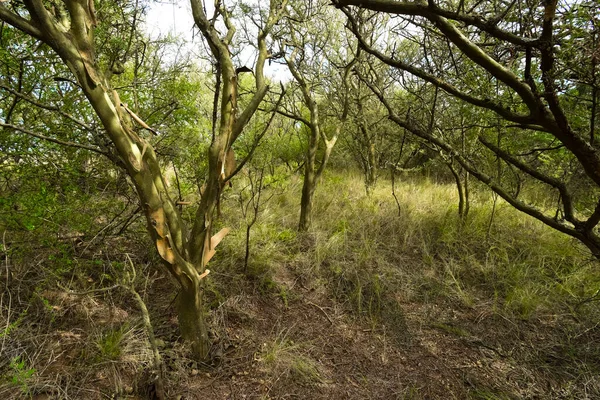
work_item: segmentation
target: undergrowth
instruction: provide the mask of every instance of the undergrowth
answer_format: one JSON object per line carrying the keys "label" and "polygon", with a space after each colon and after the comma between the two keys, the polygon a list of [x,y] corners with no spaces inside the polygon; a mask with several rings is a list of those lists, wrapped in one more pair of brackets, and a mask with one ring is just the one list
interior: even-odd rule
{"label": "undergrowth", "polygon": [[[277,281],[273,279],[279,269],[292,270],[299,280],[325,286],[328,294],[359,319],[392,338],[400,347],[413,345],[415,336],[406,320],[406,308],[413,304],[433,308],[442,303],[452,308],[510,322],[508,326],[553,326],[548,333],[534,328],[532,332],[549,340],[546,345],[521,355],[520,359],[535,368],[548,368],[558,373],[564,370],[564,363],[551,362],[553,356],[579,363],[569,371],[585,379],[599,369],[597,346],[582,346],[584,337],[595,342],[596,322],[600,315],[597,307],[600,273],[596,263],[579,243],[499,201],[492,218],[492,202],[488,193],[482,191],[472,196],[469,215],[463,221],[458,217],[456,192],[452,185],[409,179],[400,186],[397,193],[401,206],[400,211],[396,208],[387,182],[381,181],[370,197],[365,196],[361,177],[355,176],[350,178],[332,174],[323,183],[316,198],[313,229],[307,234],[292,236],[288,209],[277,204],[291,205],[299,193],[290,190],[268,207],[255,232],[255,253],[251,276],[262,281],[259,287],[270,288],[264,294],[276,297],[280,290]],[[228,252],[230,266],[239,264],[241,243],[230,241]],[[454,332],[469,332],[468,328],[449,324],[440,316],[432,316],[431,326],[451,326]],[[513,334],[509,329],[502,338],[496,338],[500,346],[510,347],[510,343],[501,343]],[[486,388],[473,392],[473,398],[486,398]],[[577,392],[565,377],[569,393]],[[478,334],[486,334],[479,327]]]}
{"label": "undergrowth", "polygon": [[[246,303],[251,296],[276,304],[284,310],[303,304],[304,288],[334,303],[370,333],[391,339],[396,347],[409,351],[428,330],[464,341],[480,343],[485,338],[497,353],[512,357],[545,376],[550,371],[564,397],[578,398],[584,391],[600,393],[599,382],[594,378],[600,371],[597,324],[600,283],[600,270],[581,245],[499,201],[492,217],[492,200],[482,188],[472,194],[469,216],[463,220],[458,217],[456,189],[451,185],[406,177],[397,187],[398,210],[388,183],[382,179],[367,198],[361,176],[328,173],[317,190],[312,229],[306,233],[296,232],[301,184],[296,180],[287,190],[275,193],[261,208],[258,222],[253,226],[249,267],[244,270],[245,224],[237,208],[236,187],[225,190],[220,225],[233,228],[211,262],[209,279],[204,280],[206,306],[213,322],[211,336],[222,343],[232,340],[228,323],[251,324],[258,311]],[[2,315],[0,337],[2,352],[0,393],[31,395],[50,384],[60,396],[78,398],[57,388],[73,381],[50,381],[41,374],[51,363],[51,357],[35,351],[36,346],[51,346],[36,339],[51,331],[70,348],[66,351],[72,366],[91,366],[123,394],[131,391],[119,376],[144,370],[150,358],[147,342],[139,327],[139,314],[131,299],[111,294],[77,298],[57,289],[57,283],[73,288],[104,287],[114,284],[123,269],[123,252],[131,252],[138,264],[158,265],[158,258],[147,246],[142,218],[134,223],[120,236],[102,236],[106,220],[82,215],[71,227],[65,217],[70,211],[62,208],[53,218],[65,233],[91,228],[99,238],[87,237],[81,245],[57,235],[38,250],[17,244],[21,239],[32,240],[27,219],[6,221],[2,225],[13,242],[2,249],[9,276],[3,280]],[[305,387],[325,384],[327,375],[317,360],[310,356],[310,344],[294,342],[284,326],[264,339],[256,357],[266,375]],[[169,314],[176,289],[167,284],[168,277],[146,271],[145,296],[160,328],[156,331],[171,341],[172,326],[159,320]],[[182,350],[176,345],[166,345],[173,371],[186,371]],[[481,386],[470,389],[470,398],[505,398],[504,391]],[[509,342],[516,337],[534,341],[537,347],[521,352]],[[171,291],[159,298],[149,295],[153,283],[162,280]],[[124,200],[113,204],[115,214],[128,205]],[[407,398],[418,398],[417,390],[408,386]],[[110,208],[111,200],[99,198],[102,207]],[[90,380],[73,373],[70,379]],[[333,322],[328,311],[320,309]]]}

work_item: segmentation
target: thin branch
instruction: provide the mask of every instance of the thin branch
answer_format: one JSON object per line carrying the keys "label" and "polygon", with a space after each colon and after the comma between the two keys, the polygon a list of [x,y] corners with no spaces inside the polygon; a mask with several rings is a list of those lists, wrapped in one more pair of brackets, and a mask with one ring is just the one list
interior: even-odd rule
{"label": "thin branch", "polygon": [[48,141],[65,146],[84,149],[103,155],[108,156],[108,153],[101,150],[95,147],[83,144],[65,141],[49,137],[36,133],[22,127],[16,126],[15,125],[2,123],[0,121],[0,126],[10,129],[18,131],[37,138]]}
{"label": "thin branch", "polygon": [[283,110],[277,110],[276,112],[281,115],[300,122],[311,128],[312,124],[308,119],[302,117],[295,114],[293,114]]}
{"label": "thin branch", "polygon": [[473,165],[473,164],[442,139],[427,132],[397,115],[389,102],[383,95],[380,90],[367,80],[361,77],[361,79],[373,92],[387,109],[391,120],[401,127],[407,130],[413,134],[437,146],[441,149],[448,153],[458,161],[464,169],[517,209],[537,219],[547,225],[559,231],[581,240],[589,242],[589,238],[579,231],[567,224],[546,215],[538,209],[517,199],[511,195],[490,176],[484,173]]}
{"label": "thin branch", "polygon": [[391,66],[407,72],[430,83],[442,89],[451,95],[476,106],[492,110],[506,119],[521,124],[530,124],[535,122],[533,118],[529,115],[519,114],[512,111],[498,103],[490,99],[481,99],[461,91],[456,87],[434,75],[426,72],[419,68],[386,55],[370,46],[360,34],[357,21],[348,11],[346,14],[350,23],[350,28],[357,38],[359,42],[360,47],[370,54],[374,56],[384,63]]}
{"label": "thin branch", "polygon": [[479,137],[479,141],[486,147],[496,154],[500,158],[516,167],[536,179],[553,187],[559,191],[563,205],[566,220],[572,223],[576,226],[578,226],[582,223],[576,219],[574,215],[573,204],[571,196],[564,182],[552,177],[546,175],[535,169],[488,141],[484,137]]}
{"label": "thin branch", "polygon": [[85,129],[91,132],[95,132],[93,128],[85,123],[79,120],[70,114],[63,111],[57,106],[47,105],[37,101],[28,96],[5,85],[0,82],[0,89],[3,89],[16,96],[38,107],[46,110],[53,111],[57,112],[64,117],[74,122]]}
{"label": "thin branch", "polygon": [[35,38],[41,40],[45,40],[42,33],[37,26],[35,26],[32,22],[25,19],[15,13],[11,11],[5,6],[0,2],[0,19],[8,23],[14,27]]}
{"label": "thin branch", "polygon": [[525,156],[532,155],[536,153],[541,153],[541,152],[558,150],[564,147],[565,146],[561,144],[556,146],[543,148],[535,148],[527,152],[516,154],[518,156]]}
{"label": "thin branch", "polygon": [[275,116],[278,112],[279,106],[285,94],[285,90],[282,85],[282,92],[268,121],[262,132],[256,137],[248,154],[239,164],[235,170],[226,178],[225,177],[224,182],[228,181],[236,175],[252,157],[254,152],[258,146],[261,140],[267,132],[270,127]]}

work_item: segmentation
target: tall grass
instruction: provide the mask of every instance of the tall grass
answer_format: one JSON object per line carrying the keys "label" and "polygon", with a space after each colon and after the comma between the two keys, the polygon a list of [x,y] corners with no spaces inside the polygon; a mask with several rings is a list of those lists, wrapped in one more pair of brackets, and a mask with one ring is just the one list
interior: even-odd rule
{"label": "tall grass", "polygon": [[[426,301],[441,298],[458,301],[467,307],[480,302],[493,303],[493,308],[525,320],[538,313],[556,310],[557,305],[566,310],[577,308],[578,313],[595,313],[593,302],[585,300],[594,295],[600,286],[600,272],[590,260],[586,250],[575,241],[499,201],[492,221],[492,202],[488,193],[484,191],[473,193],[469,217],[463,222],[458,218],[456,189],[453,185],[436,183],[426,180],[407,180],[398,185],[397,194],[401,207],[399,211],[391,194],[390,183],[382,178],[370,197],[365,196],[362,178],[358,175],[329,173],[317,191],[313,227],[307,235],[297,236],[294,229],[299,205],[299,186],[280,194],[267,205],[253,233],[254,243],[253,269],[259,275],[271,277],[273,269],[292,267],[298,275],[307,279],[322,279],[334,296],[348,302],[357,313],[377,320],[382,318],[382,313],[399,299]],[[228,242],[225,256],[230,267],[239,264],[242,234],[235,234]]]}
{"label": "tall grass", "polygon": [[[309,301],[328,300],[360,322],[393,339],[400,346],[411,346],[416,335],[413,317],[404,312],[412,307],[420,311],[440,305],[447,310],[497,314],[511,324],[534,325],[532,321],[559,321],[562,336],[550,343],[535,342],[542,350],[534,362],[552,368],[551,355],[570,362],[558,365],[572,375],[570,393],[580,393],[576,385],[598,370],[597,322],[600,317],[600,268],[579,243],[498,201],[492,222],[492,199],[483,188],[474,188],[469,216],[464,222],[458,218],[456,187],[419,178],[399,180],[396,193],[401,207],[397,209],[389,182],[381,178],[369,197],[365,196],[362,176],[329,171],[316,192],[312,230],[306,233],[297,233],[301,180],[293,176],[284,190],[269,193],[252,232],[251,254],[248,269],[244,271],[245,222],[241,219],[235,186],[224,193],[222,216],[216,225],[233,228],[210,263],[211,275],[203,281],[214,337],[226,336],[225,317],[250,327],[258,308],[248,307],[247,298],[268,298],[291,310],[305,296],[323,296]],[[50,250],[35,256],[43,267],[34,277],[27,275],[28,289],[15,294],[28,300],[10,310],[11,319],[3,320],[6,362],[0,366],[12,376],[12,391],[27,393],[46,366],[40,360],[19,358],[26,353],[23,336],[35,337],[49,327],[85,326],[84,310],[107,314],[94,301],[70,317],[75,307],[62,307],[53,282],[69,280],[68,286],[113,283],[124,252],[134,248],[136,257],[154,266],[160,262],[152,247],[148,247],[143,217],[131,226],[128,240],[113,238],[105,245],[82,252],[74,245],[50,246]],[[107,323],[89,328],[91,332],[77,339],[79,362],[98,366],[126,365],[120,371],[149,363],[150,355],[140,329],[117,328]],[[272,337],[266,338],[259,354],[260,367],[276,378],[296,381],[305,387],[325,382],[328,372],[309,356],[310,343],[293,343],[286,326]],[[470,328],[436,318],[423,323],[458,337],[469,338]],[[11,273],[24,277],[30,269],[27,253],[10,250]],[[68,229],[89,224],[100,227],[107,222],[83,217]],[[120,209],[99,194],[99,204]],[[165,306],[165,296],[148,300]],[[27,348],[33,350],[36,340],[27,340]],[[234,184],[244,185],[242,176]],[[190,211],[185,211],[185,219],[191,219]],[[593,378],[589,387],[597,386]]]}

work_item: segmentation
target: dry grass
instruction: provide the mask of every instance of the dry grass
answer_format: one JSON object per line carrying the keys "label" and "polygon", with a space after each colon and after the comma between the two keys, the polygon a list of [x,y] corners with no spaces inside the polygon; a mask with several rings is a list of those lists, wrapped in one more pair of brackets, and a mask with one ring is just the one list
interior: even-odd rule
{"label": "dry grass", "polygon": [[[600,395],[600,336],[597,305],[600,271],[579,244],[499,202],[491,225],[491,198],[483,191],[474,192],[468,219],[462,223],[457,216],[457,197],[454,186],[409,178],[397,188],[401,207],[398,211],[387,181],[381,180],[370,198],[365,196],[361,177],[330,173],[317,191],[313,229],[308,234],[296,234],[300,185],[297,180],[284,192],[279,192],[266,204],[254,228],[249,269],[243,272],[244,223],[238,219],[235,189],[226,193],[222,224],[233,228],[214,260],[205,288],[214,344],[212,366],[199,365],[188,359],[185,347],[180,343],[172,303],[176,290],[167,277],[147,269],[138,275],[149,278],[138,286],[148,303],[167,368],[167,395],[188,398],[361,398],[438,399],[593,398]],[[130,228],[136,236],[91,245],[85,253],[75,248],[41,250],[35,258],[15,250],[4,262],[11,279],[2,278],[2,345],[0,394],[8,398],[46,395],[58,398],[143,398],[150,353],[135,304],[125,292],[77,297],[57,289],[56,282],[79,289],[110,286],[120,271],[124,249],[133,253],[138,266],[158,262],[144,241],[142,224]]]}

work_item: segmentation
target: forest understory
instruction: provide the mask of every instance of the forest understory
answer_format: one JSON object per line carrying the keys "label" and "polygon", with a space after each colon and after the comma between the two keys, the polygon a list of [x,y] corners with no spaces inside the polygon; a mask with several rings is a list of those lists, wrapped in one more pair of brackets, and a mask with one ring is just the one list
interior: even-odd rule
{"label": "forest understory", "polygon": [[220,225],[232,228],[210,265],[211,272],[203,282],[212,345],[210,365],[193,361],[179,335],[174,302],[179,287],[164,270],[145,233],[144,219],[132,213],[137,208],[115,190],[62,199],[57,195],[37,222],[30,217],[31,229],[13,230],[17,220],[26,227],[23,197],[14,199],[11,221],[3,212],[0,337],[0,394],[1,398],[64,399],[142,399],[154,396],[153,354],[138,302],[129,287],[141,296],[148,309],[164,371],[164,390],[169,399],[592,399],[600,397],[600,336],[598,307],[600,272],[587,251],[577,242],[512,209],[483,190],[473,190],[468,217],[458,218],[456,186],[404,175],[396,184],[397,204],[391,194],[389,181],[382,179],[368,197],[360,176],[330,172],[316,194],[314,227],[307,233],[296,232],[300,180],[292,178],[286,190],[274,188],[252,230],[249,264],[244,268],[246,223],[239,217],[237,190],[243,185],[242,178],[224,193]]}
{"label": "forest understory", "polygon": [[0,399],[600,399],[600,2],[596,0],[213,0],[162,1],[154,0],[0,0]]}

